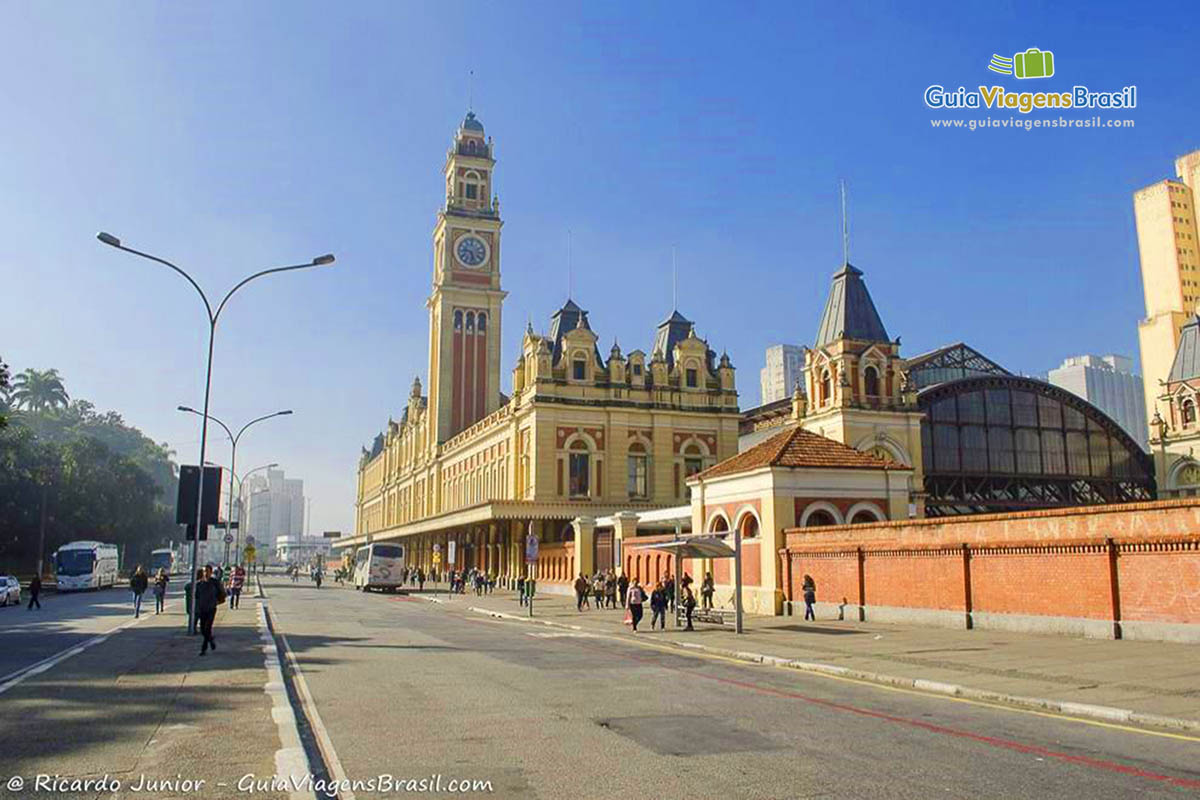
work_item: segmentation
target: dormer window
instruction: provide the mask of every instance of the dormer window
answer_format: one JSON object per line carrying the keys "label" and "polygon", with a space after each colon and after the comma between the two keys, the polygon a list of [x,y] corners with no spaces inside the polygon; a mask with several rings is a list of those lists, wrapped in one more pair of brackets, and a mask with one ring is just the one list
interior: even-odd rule
{"label": "dormer window", "polygon": [[573,379],[582,381],[586,379],[586,361],[582,358],[577,358],[573,362],[572,367]]}
{"label": "dormer window", "polygon": [[827,369],[822,372],[820,380],[820,395],[819,397],[821,405],[828,403],[831,397],[831,378],[829,370]]}
{"label": "dormer window", "polygon": [[642,374],[642,366],[639,362],[632,365],[632,374],[636,377],[640,377]]}
{"label": "dormer window", "polygon": [[685,383],[688,388],[696,388],[698,384],[698,371],[694,368],[687,368],[685,371]]}

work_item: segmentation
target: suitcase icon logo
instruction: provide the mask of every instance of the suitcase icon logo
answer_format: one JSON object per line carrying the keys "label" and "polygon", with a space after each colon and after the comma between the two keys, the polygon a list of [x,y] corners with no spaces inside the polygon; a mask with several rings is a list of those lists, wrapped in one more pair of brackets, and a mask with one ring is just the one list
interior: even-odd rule
{"label": "suitcase icon logo", "polygon": [[1011,58],[993,54],[987,69],[1001,74],[1012,75],[1019,79],[1046,78],[1054,75],[1054,57],[1052,51],[1044,51],[1037,48],[1029,48],[1025,52],[1017,53]]}

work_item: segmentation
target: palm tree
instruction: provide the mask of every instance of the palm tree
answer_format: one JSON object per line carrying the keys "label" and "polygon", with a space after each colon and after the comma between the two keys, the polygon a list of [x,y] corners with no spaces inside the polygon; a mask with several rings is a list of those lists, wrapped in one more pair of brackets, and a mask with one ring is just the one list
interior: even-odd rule
{"label": "palm tree", "polygon": [[28,368],[13,378],[11,397],[16,407],[36,412],[44,412],[59,408],[67,408],[69,398],[57,369],[39,370]]}
{"label": "palm tree", "polygon": [[10,380],[10,374],[7,365],[0,358],[0,428],[4,428],[7,424],[6,412],[9,410],[10,404],[9,394],[11,389]]}

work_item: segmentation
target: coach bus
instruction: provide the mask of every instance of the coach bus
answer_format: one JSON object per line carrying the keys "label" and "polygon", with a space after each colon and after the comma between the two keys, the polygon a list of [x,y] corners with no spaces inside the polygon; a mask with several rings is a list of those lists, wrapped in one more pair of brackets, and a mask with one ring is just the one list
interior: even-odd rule
{"label": "coach bus", "polygon": [[160,569],[169,575],[184,574],[187,570],[187,566],[181,553],[172,547],[153,549],[150,558],[150,574],[156,574]]}
{"label": "coach bus", "polygon": [[115,545],[92,541],[75,541],[63,545],[55,551],[54,558],[57,586],[57,591],[69,591],[108,588],[116,585],[118,569],[118,551]]}
{"label": "coach bus", "polygon": [[403,545],[388,543],[373,543],[358,549],[356,553],[355,566],[353,579],[355,588],[364,591],[374,590],[387,591],[394,591],[402,585],[402,571],[405,565],[405,554]]}

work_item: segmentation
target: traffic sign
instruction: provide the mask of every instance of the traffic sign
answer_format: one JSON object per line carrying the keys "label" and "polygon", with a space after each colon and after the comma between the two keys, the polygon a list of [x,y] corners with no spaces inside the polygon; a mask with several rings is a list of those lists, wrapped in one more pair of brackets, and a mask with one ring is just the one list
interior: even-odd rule
{"label": "traffic sign", "polygon": [[456,563],[456,552],[457,542],[452,540],[447,543],[447,562],[451,564]]}
{"label": "traffic sign", "polygon": [[224,544],[232,544],[234,540],[234,536],[230,533],[226,533],[224,537]]}
{"label": "traffic sign", "polygon": [[537,563],[539,552],[539,542],[537,536],[531,532],[526,536],[525,549],[525,559],[527,563]]}
{"label": "traffic sign", "polygon": [[246,538],[247,545],[250,546],[255,544],[255,539],[253,536],[249,535]]}
{"label": "traffic sign", "polygon": [[441,551],[441,544],[439,543],[434,543],[433,546],[433,552],[436,553],[440,553]]}
{"label": "traffic sign", "polygon": [[433,552],[433,563],[436,565],[441,563],[441,553],[438,549]]}

